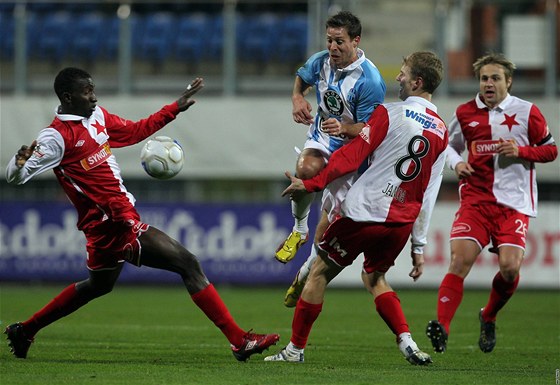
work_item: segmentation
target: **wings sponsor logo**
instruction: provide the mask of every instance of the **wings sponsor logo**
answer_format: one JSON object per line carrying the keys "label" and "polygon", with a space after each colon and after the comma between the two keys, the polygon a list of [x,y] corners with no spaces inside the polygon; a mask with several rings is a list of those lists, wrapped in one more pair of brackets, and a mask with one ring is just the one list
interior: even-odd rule
{"label": "wings sponsor logo", "polygon": [[419,123],[424,129],[429,130],[433,132],[441,138],[443,138],[446,129],[444,123],[439,119],[437,117],[420,112],[408,109],[405,109],[404,113],[404,117],[415,121]]}
{"label": "wings sponsor logo", "polygon": [[96,167],[105,162],[112,154],[111,149],[108,143],[105,143],[98,148],[93,154],[84,159],[80,160],[82,167],[87,171]]}
{"label": "wings sponsor logo", "polygon": [[[471,153],[476,156],[491,155],[497,154],[497,150],[500,140],[478,140],[471,143]],[[514,142],[511,138],[509,141],[513,143]]]}

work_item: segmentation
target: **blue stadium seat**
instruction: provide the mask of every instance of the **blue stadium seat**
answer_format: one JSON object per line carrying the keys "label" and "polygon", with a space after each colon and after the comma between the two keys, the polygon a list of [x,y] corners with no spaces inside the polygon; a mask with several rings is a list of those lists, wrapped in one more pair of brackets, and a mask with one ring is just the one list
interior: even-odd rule
{"label": "blue stadium seat", "polygon": [[186,60],[190,64],[198,64],[201,60],[203,56],[203,52],[207,43],[207,37],[211,30],[210,18],[205,13],[195,13],[193,14],[187,14],[179,17],[178,24],[177,34],[175,38],[175,45],[174,49],[175,57],[180,60]]}
{"label": "blue stadium seat", "polygon": [[[136,33],[136,41],[140,43],[139,52],[139,58],[149,61],[155,66],[161,65],[166,59],[170,57],[172,46],[172,42],[176,37],[176,20],[172,14],[165,12],[158,12],[160,13],[149,14],[145,16],[141,28],[142,34]],[[140,32],[140,26],[137,31]]]}
{"label": "blue stadium seat", "polygon": [[[102,49],[101,50],[101,58],[107,60],[113,61],[118,58],[120,37],[120,26],[121,20],[116,15],[112,15],[106,17],[106,31],[104,41],[101,42]],[[131,16],[129,20],[131,31],[131,40],[133,55],[140,50],[141,40],[142,35],[141,31],[142,25],[142,19],[136,16]]]}
{"label": "blue stadium seat", "polygon": [[221,60],[223,56],[224,35],[224,22],[222,14],[216,14],[210,15],[209,32],[207,46],[204,57],[211,60]]}
{"label": "blue stadium seat", "polygon": [[96,60],[100,57],[103,42],[106,40],[110,21],[106,16],[100,13],[89,13],[74,14],[74,21],[77,27],[71,37],[70,46],[70,55],[73,59],[81,61],[89,61]]}
{"label": "blue stadium seat", "polygon": [[275,58],[281,62],[290,63],[297,63],[305,61],[307,58],[307,49],[308,41],[307,37],[308,29],[307,15],[302,13],[303,14],[294,14],[283,17],[282,22],[283,26],[281,32],[277,36],[276,53]]}
{"label": "blue stadium seat", "polygon": [[12,60],[14,53],[14,44],[15,24],[14,19],[11,12],[6,12],[2,11],[0,14],[0,60]]}
{"label": "blue stadium seat", "polygon": [[247,15],[240,18],[237,25],[237,46],[238,52],[244,53],[238,57],[242,61],[255,62],[265,64],[270,61],[276,49],[276,39],[283,33],[284,28],[280,23],[280,19],[276,14],[270,13],[257,14]]}
{"label": "blue stadium seat", "polygon": [[71,31],[75,30],[73,21],[69,12],[65,11],[50,13],[46,13],[38,17],[37,29],[34,33],[34,45],[30,51],[30,56],[58,63],[63,60],[67,55],[69,43],[71,36]]}

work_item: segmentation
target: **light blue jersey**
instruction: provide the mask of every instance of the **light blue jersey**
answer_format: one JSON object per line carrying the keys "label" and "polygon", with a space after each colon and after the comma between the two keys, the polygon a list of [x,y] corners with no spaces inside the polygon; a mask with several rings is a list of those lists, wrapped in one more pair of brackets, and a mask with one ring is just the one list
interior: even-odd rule
{"label": "light blue jersey", "polygon": [[350,140],[345,137],[328,135],[321,130],[322,121],[333,117],[337,119],[343,124],[354,124],[360,122],[366,123],[374,110],[379,104],[383,103],[386,90],[386,85],[376,66],[367,58],[362,50],[358,48],[358,59],[343,69],[337,69],[330,66],[329,52],[325,50],[312,55],[303,66],[299,68],[296,74],[307,84],[315,86],[318,110],[313,123],[309,129],[306,148],[311,147],[320,149],[328,157],[337,149]]}

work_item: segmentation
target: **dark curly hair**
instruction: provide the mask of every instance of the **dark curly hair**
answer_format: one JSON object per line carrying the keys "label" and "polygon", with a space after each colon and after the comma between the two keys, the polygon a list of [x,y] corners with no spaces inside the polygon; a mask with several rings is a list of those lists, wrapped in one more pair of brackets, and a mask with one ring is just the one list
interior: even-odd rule
{"label": "dark curly hair", "polygon": [[56,77],[54,83],[54,90],[57,96],[61,99],[64,92],[73,92],[75,85],[79,80],[92,78],[90,74],[84,70],[77,68],[72,67],[68,67],[61,70]]}

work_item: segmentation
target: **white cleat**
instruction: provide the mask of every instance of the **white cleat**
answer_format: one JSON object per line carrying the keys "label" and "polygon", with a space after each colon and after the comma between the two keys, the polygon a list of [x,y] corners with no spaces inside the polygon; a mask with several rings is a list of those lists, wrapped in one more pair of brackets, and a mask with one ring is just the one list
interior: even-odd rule
{"label": "white cleat", "polygon": [[281,361],[288,362],[303,363],[304,361],[304,355],[303,351],[294,353],[288,352],[287,348],[283,348],[280,352],[275,355],[268,356],[264,358],[264,361]]}

